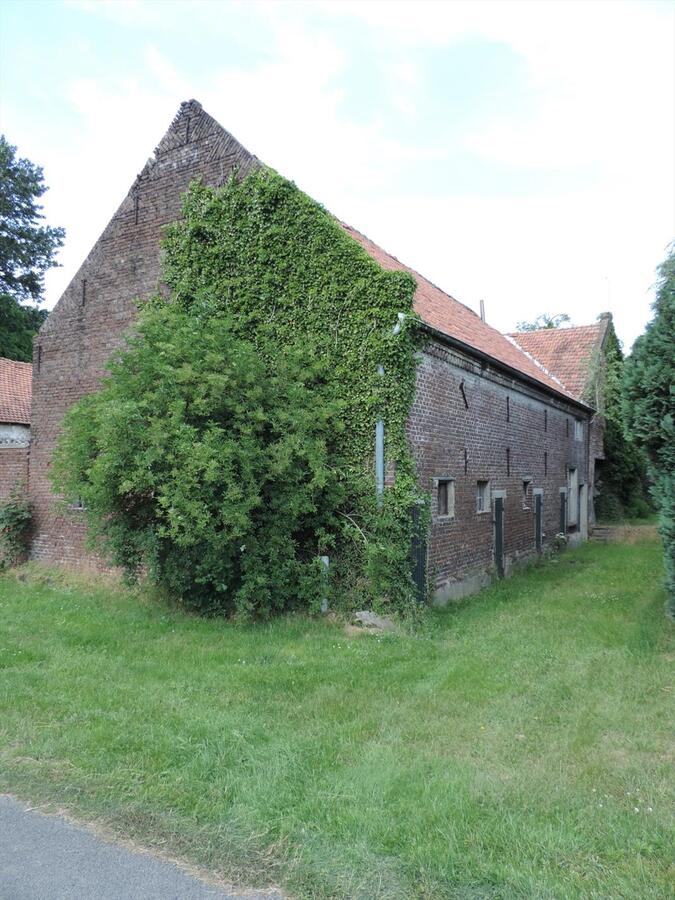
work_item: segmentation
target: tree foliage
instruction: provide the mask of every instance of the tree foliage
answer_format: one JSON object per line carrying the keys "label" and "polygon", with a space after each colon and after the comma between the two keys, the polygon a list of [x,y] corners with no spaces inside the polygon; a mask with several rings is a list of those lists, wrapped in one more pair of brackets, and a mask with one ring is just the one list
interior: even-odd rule
{"label": "tree foliage", "polygon": [[533,322],[522,321],[517,324],[517,332],[530,332],[545,329],[552,329],[560,327],[562,324],[569,323],[571,320],[569,315],[565,313],[551,315],[544,313],[536,318]]}
{"label": "tree foliage", "polygon": [[9,144],[4,136],[0,135],[0,356],[27,361],[32,358],[32,336],[38,329],[47,314],[28,304],[38,304],[42,298],[45,271],[56,265],[55,256],[63,241],[65,229],[39,224],[43,216],[38,201],[46,191],[42,169],[26,159],[16,158],[16,147]]}
{"label": "tree foliage", "polygon": [[675,244],[666,259],[659,268],[659,278],[656,297],[653,307],[654,315],[645,332],[635,342],[632,353],[627,361],[624,382],[624,410],[628,432],[639,446],[646,452],[654,482],[654,493],[659,515],[659,526],[665,549],[667,590],[670,614],[675,618]]}
{"label": "tree foliage", "polygon": [[622,384],[625,361],[612,321],[609,329],[602,348],[598,348],[597,356],[591,360],[586,399],[604,420],[603,446],[605,459],[598,470],[599,480],[599,492],[595,502],[595,508],[598,519],[607,521],[643,517],[651,512],[649,497],[645,454],[625,432],[624,417],[622,405]]}
{"label": "tree foliage", "polygon": [[14,298],[7,294],[0,294],[0,357],[27,362],[32,361],[32,349],[33,337],[37,332],[46,318],[48,313],[32,305],[26,306],[19,304]]}
{"label": "tree foliage", "polygon": [[[113,367],[102,391],[80,402],[69,414],[55,465],[57,487],[66,495],[82,497],[94,536],[102,537],[112,558],[130,572],[146,570],[171,593],[200,608],[263,614],[318,600],[325,591],[318,556],[330,554],[332,582],[364,602],[406,605],[413,595],[410,573],[411,507],[417,498],[417,484],[404,429],[414,394],[417,340],[412,303],[415,285],[408,273],[383,271],[327,212],[287,181],[269,170],[259,170],[214,190],[195,182],[186,196],[182,219],[169,228],[164,247],[164,277],[172,293],[168,304],[156,298],[143,311],[136,335]],[[385,420],[388,459],[397,466],[395,485],[386,491],[381,507],[375,502],[373,469],[375,421]],[[392,330],[400,312],[407,316],[397,334]]]}

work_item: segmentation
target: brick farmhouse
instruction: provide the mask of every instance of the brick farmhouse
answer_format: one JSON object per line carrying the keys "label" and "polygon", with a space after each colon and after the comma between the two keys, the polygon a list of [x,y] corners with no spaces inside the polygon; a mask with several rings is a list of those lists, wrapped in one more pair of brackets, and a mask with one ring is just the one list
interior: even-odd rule
{"label": "brick farmhouse", "polygon": [[[573,542],[586,538],[593,473],[590,426],[594,413],[576,384],[570,385],[535,356],[524,341],[500,334],[479,316],[413,271],[417,286],[414,305],[421,318],[426,342],[418,367],[416,397],[409,416],[408,431],[422,486],[432,494],[432,521],[426,545],[417,551],[416,570],[420,583],[428,572],[439,602],[462,596],[486,583],[493,573],[505,574],[514,563],[541,552],[561,531]],[[261,164],[193,100],[182,104],[170,127],[40,331],[34,344],[29,493],[35,514],[31,554],[34,559],[79,566],[102,564],[84,549],[85,524],[76,503],[66,510],[53,497],[47,473],[64,412],[81,396],[96,389],[111,354],[120,346],[136,315],[135,299],[160,290],[160,240],[163,227],[180,217],[182,194],[196,176],[213,185],[221,184],[235,168],[240,175]],[[384,269],[407,269],[363,235],[347,226],[343,227]],[[394,461],[386,460],[390,478]]]}

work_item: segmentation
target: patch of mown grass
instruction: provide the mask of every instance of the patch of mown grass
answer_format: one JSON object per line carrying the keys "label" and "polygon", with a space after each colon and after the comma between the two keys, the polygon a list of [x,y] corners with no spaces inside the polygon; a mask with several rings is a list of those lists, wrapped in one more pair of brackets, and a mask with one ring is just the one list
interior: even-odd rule
{"label": "patch of mown grass", "polygon": [[497,585],[464,604],[431,614],[425,633],[348,637],[335,622],[293,617],[253,627],[191,617],[111,586],[28,573],[25,583],[10,575],[0,578],[0,786],[35,801],[52,802],[152,847],[167,849],[244,884],[280,883],[297,898],[662,898],[671,896],[673,633],[663,614],[661,547],[653,540],[633,545],[587,545]]}

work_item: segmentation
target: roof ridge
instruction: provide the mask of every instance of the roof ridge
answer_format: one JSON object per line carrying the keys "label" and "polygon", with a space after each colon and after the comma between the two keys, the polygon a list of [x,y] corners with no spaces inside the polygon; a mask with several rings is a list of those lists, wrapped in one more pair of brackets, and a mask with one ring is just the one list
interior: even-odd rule
{"label": "roof ridge", "polygon": [[505,334],[514,336],[517,335],[548,334],[553,334],[568,331],[578,331],[582,329],[596,329],[600,330],[606,320],[596,322],[583,325],[578,325],[563,327],[542,328],[523,331],[504,332]]}
{"label": "roof ridge", "polygon": [[32,367],[32,363],[18,360],[14,360],[10,358],[0,357],[0,364],[5,363],[10,363],[14,365],[21,366]]}

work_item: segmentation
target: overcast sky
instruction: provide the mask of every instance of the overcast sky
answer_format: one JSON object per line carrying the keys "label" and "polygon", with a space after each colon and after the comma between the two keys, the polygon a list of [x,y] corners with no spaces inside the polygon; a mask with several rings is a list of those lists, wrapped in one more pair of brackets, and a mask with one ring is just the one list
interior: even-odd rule
{"label": "overcast sky", "polygon": [[263,3],[94,0],[40,2],[5,0],[0,5],[0,128],[22,155],[43,166],[50,190],[44,201],[49,221],[68,229],[61,267],[48,275],[47,302],[52,307],[157,144],[182,100],[194,98],[246,147],[352,225],[475,310],[484,298],[489,322],[504,331],[541,313],[569,312],[575,324],[587,324],[608,308],[613,312],[620,337],[628,347],[649,319],[655,270],[675,234],[675,4],[668,2],[398,2]]}

